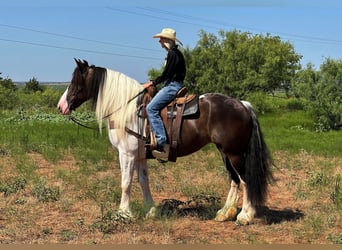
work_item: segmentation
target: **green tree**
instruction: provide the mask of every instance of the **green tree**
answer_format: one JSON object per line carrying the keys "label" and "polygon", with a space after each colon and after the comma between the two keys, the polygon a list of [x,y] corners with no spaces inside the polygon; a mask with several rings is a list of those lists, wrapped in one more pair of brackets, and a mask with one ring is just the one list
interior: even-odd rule
{"label": "green tree", "polygon": [[245,98],[248,94],[261,91],[267,93],[273,93],[277,88],[289,89],[292,78],[300,67],[299,61],[302,57],[295,52],[292,44],[283,41],[278,37],[258,35],[252,35],[246,32],[234,31],[230,32],[220,31],[219,36],[201,31],[200,34],[200,39],[193,51],[185,50],[187,65],[187,73],[186,82],[195,85],[195,92],[219,92],[239,98]]}
{"label": "green tree", "polygon": [[327,58],[320,67],[320,70],[315,71],[312,64],[308,64],[306,68],[299,71],[293,81],[292,85],[292,90],[295,96],[299,98],[305,98],[307,108],[312,114],[315,121],[316,127],[319,131],[324,131],[332,129],[339,129],[342,125],[342,60],[335,60]]}
{"label": "green tree", "polygon": [[17,100],[17,88],[16,86],[10,78],[2,79],[4,78],[0,77],[0,107],[3,109],[12,109],[15,107]]}
{"label": "green tree", "polygon": [[15,91],[17,90],[17,87],[13,81],[9,78],[4,79],[0,77],[0,85],[6,89],[12,90]]}
{"label": "green tree", "polygon": [[292,81],[291,86],[292,84],[291,90],[293,95],[297,98],[304,98],[311,101],[315,99],[316,94],[317,90],[316,90],[319,80],[320,76],[319,72],[314,69],[314,65],[310,63],[306,65],[306,67],[298,71]]}
{"label": "green tree", "polygon": [[162,72],[162,69],[158,69],[160,70],[153,68],[148,71],[148,75],[150,80],[156,79]]}
{"label": "green tree", "polygon": [[43,89],[40,85],[38,81],[34,76],[33,78],[28,81],[30,82],[27,82],[25,86],[25,90],[28,92],[32,92],[43,91]]}

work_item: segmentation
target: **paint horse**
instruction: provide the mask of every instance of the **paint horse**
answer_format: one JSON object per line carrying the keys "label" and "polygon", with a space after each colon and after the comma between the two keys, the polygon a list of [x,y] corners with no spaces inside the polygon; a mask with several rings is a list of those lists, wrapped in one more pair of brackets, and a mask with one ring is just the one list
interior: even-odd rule
{"label": "paint horse", "polygon": [[[219,151],[227,170],[230,183],[230,189],[224,206],[217,212],[215,220],[220,221],[232,220],[236,219],[238,223],[245,224],[251,223],[256,213],[256,207],[263,204],[266,200],[268,183],[273,179],[271,168],[272,161],[263,137],[259,123],[251,105],[247,102],[238,100],[221,94],[213,93],[209,93],[199,96],[199,114],[196,118],[183,120],[181,130],[181,142],[177,147],[177,157],[189,155],[199,150],[204,146],[210,143],[214,143]],[[130,194],[134,171],[137,172],[139,183],[141,187],[145,205],[151,207],[151,211],[155,211],[154,203],[149,186],[149,180],[147,166],[145,141],[127,132],[127,128],[133,131],[143,131],[144,124],[137,115],[137,101],[130,101],[143,90],[142,85],[135,80],[119,72],[101,67],[89,66],[87,61],[75,60],[77,64],[70,84],[60,99],[58,107],[62,115],[68,115],[87,100],[93,100],[94,107],[100,130],[106,122],[110,142],[118,150],[121,172],[121,183],[122,193],[119,210],[131,216],[130,203]],[[239,187],[243,194],[242,207],[239,213],[237,207]],[[110,128],[109,121],[115,122],[115,128]]]}

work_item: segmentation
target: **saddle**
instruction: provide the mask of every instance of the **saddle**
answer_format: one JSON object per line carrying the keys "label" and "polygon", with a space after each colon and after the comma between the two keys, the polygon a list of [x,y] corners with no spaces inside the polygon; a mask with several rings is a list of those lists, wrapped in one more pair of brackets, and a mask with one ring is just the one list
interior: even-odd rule
{"label": "saddle", "polygon": [[[187,94],[187,88],[183,87],[178,91],[175,99],[170,102],[167,106],[162,109],[160,113],[168,139],[170,146],[168,161],[176,162],[178,145],[181,144],[182,135],[181,134],[182,123],[184,119],[190,119],[198,114],[199,110],[198,100],[198,96],[194,94]],[[139,139],[146,141],[147,152],[146,157],[148,159],[155,158],[151,152],[156,146],[156,141],[147,118],[146,107],[155,95],[157,91],[155,86],[151,86],[146,90],[144,94],[138,98],[137,105],[137,109],[138,117],[145,121],[146,119],[145,131],[134,131],[126,127],[126,132],[133,135]],[[109,121],[109,125],[112,130],[115,126],[113,121]],[[146,136],[142,135],[146,133]]]}
{"label": "saddle", "polygon": [[[199,111],[198,102],[198,96],[194,94],[188,94],[185,86],[178,91],[175,99],[173,100],[165,107],[160,112],[166,132],[170,146],[168,161],[176,162],[178,145],[181,144],[182,137],[181,133],[182,123],[184,119],[189,119],[196,115]],[[139,115],[143,117],[147,118],[146,107],[156,93],[156,88],[153,86],[148,89],[141,101]],[[149,122],[147,122],[145,132],[147,136],[146,141],[147,151],[149,151],[156,146],[156,141],[152,132],[150,128]],[[147,153],[147,158],[154,158],[150,152]]]}
{"label": "saddle", "polygon": [[170,144],[170,149],[168,159],[169,161],[176,162],[178,145],[181,144],[181,138],[182,140],[181,131],[182,123],[184,119],[188,119],[197,114],[198,110],[199,110],[198,105],[198,96],[194,94],[187,94],[187,90],[184,86],[177,94],[176,98],[167,105],[166,110],[166,115],[162,110],[162,117],[165,128],[167,132],[169,144]]}

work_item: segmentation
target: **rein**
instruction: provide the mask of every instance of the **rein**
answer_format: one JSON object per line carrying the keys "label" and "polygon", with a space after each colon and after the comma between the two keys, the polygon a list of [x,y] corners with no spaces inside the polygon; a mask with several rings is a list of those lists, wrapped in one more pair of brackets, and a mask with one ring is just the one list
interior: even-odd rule
{"label": "rein", "polygon": [[99,128],[97,127],[91,127],[87,125],[85,125],[85,122],[71,115],[69,115],[69,120],[70,120],[76,124],[84,128],[90,129],[92,130],[96,130]]}
{"label": "rein", "polygon": [[[87,123],[71,115],[69,115],[69,120],[70,120],[76,124],[84,128],[90,129],[92,130],[96,130],[99,128],[95,127],[91,127],[87,125],[84,124]],[[145,88],[129,100],[127,101],[126,105],[128,104],[136,98],[145,92],[146,89]],[[120,110],[123,106],[121,106],[109,114],[103,117],[102,119],[105,119],[109,117],[116,112]],[[128,133],[127,129],[126,127],[126,130]],[[103,128],[105,128],[104,126]]]}

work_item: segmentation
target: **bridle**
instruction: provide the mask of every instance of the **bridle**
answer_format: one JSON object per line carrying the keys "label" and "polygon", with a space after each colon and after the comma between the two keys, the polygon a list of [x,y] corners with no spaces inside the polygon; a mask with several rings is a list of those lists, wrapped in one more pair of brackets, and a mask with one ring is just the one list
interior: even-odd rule
{"label": "bridle", "polygon": [[[73,122],[78,125],[84,128],[94,130],[98,130],[98,127],[92,127],[85,124],[87,122],[77,118],[71,114],[70,114],[68,118]],[[130,99],[129,99],[125,105],[125,106],[129,104],[132,101],[138,97],[146,91],[145,87],[143,90],[142,90]],[[115,110],[108,114],[102,118],[103,120],[109,117],[120,110],[120,109],[124,107],[122,105]],[[103,128],[105,128],[104,126]],[[127,129],[126,130],[127,132]]]}

